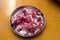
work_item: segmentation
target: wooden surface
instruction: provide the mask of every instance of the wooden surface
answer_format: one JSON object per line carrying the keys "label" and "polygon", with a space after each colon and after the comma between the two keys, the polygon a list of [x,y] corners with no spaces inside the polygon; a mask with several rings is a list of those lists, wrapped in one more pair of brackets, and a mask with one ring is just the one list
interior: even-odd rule
{"label": "wooden surface", "polygon": [[[53,4],[55,3],[49,0],[0,0],[0,40],[60,40],[60,6],[56,4]],[[9,24],[9,20],[11,13],[18,7],[23,5],[31,5],[36,7],[40,9],[45,16],[46,20],[46,24],[44,30],[38,35],[34,37],[30,38],[26,38],[26,39],[16,35],[11,29]]]}

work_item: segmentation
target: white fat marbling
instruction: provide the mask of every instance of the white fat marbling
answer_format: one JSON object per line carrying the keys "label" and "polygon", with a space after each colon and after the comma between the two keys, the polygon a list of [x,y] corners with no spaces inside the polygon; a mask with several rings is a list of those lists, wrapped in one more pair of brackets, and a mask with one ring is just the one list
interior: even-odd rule
{"label": "white fat marbling", "polygon": [[30,32],[26,35],[28,36],[32,36],[32,34]]}
{"label": "white fat marbling", "polygon": [[36,29],[34,33],[36,34],[40,29],[37,29],[37,31]]}
{"label": "white fat marbling", "polygon": [[15,30],[17,32],[19,31],[17,31],[20,27],[20,29],[23,28],[19,25],[18,25]]}
{"label": "white fat marbling", "polygon": [[32,9],[24,8],[28,13],[31,13],[32,11]]}
{"label": "white fat marbling", "polygon": [[35,24],[37,21],[37,19],[34,19]]}
{"label": "white fat marbling", "polygon": [[26,35],[27,31],[23,30],[22,29],[19,33],[18,31],[19,35],[24,36]]}

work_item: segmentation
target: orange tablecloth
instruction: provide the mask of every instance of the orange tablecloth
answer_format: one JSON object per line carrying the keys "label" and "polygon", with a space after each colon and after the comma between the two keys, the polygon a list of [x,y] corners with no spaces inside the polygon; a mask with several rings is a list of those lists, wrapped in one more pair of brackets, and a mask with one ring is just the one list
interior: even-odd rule
{"label": "orange tablecloth", "polygon": [[[0,40],[60,40],[60,13],[59,4],[58,6],[51,2],[52,1],[46,0],[0,0]],[[18,7],[22,5],[31,5],[36,7],[40,9],[45,16],[46,20],[46,24],[44,30],[38,35],[32,38],[26,38],[26,39],[16,35],[17,34],[13,34],[15,33],[11,30],[9,23],[9,20],[11,13]]]}

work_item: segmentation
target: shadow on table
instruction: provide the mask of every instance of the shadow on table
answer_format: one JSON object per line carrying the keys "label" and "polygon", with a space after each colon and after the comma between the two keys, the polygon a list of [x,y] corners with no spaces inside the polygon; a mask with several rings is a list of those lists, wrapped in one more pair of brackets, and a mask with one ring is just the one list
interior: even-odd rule
{"label": "shadow on table", "polygon": [[60,8],[60,0],[51,0],[49,1],[55,5]]}

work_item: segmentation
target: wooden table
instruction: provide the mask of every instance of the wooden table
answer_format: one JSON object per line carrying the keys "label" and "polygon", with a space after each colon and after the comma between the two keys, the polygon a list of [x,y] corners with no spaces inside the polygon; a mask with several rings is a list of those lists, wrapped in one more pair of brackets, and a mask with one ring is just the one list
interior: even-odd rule
{"label": "wooden table", "polygon": [[[0,0],[0,40],[60,40],[60,6],[49,0]],[[46,24],[44,30],[38,35],[34,37],[30,38],[23,38],[15,34],[11,29],[9,24],[9,20],[11,15],[11,13],[18,7],[24,5],[31,5],[36,7],[41,10],[44,15],[46,19]]]}

